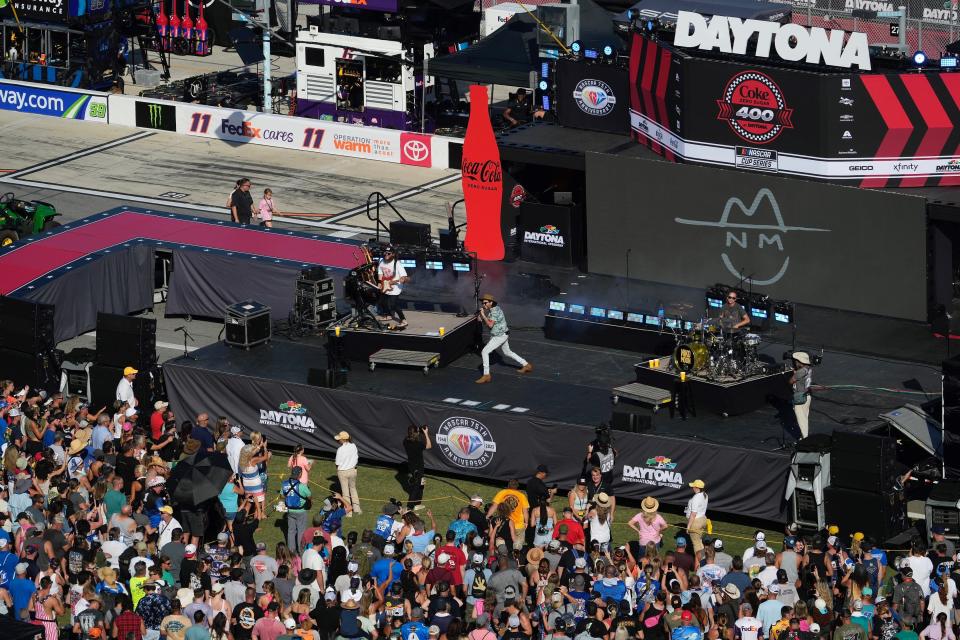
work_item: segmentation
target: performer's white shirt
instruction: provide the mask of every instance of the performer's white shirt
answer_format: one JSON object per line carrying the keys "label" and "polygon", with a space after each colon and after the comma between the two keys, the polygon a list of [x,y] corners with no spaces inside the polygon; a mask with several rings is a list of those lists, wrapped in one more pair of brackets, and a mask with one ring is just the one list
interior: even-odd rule
{"label": "performer's white shirt", "polygon": [[[407,272],[399,260],[395,259],[388,264],[385,260],[381,260],[378,265],[378,274],[380,281],[403,278],[407,276]],[[402,291],[400,283],[393,283],[390,289],[385,291],[386,295],[400,295]]]}
{"label": "performer's white shirt", "polygon": [[116,399],[121,402],[127,402],[132,407],[137,407],[137,400],[134,395],[133,386],[132,382],[125,377],[122,377],[118,384],[116,391]]}

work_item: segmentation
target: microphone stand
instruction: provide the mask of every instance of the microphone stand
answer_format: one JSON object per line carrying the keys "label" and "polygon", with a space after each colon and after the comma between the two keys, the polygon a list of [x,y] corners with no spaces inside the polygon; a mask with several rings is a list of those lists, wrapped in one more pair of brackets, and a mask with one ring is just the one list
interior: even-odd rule
{"label": "microphone stand", "polygon": [[187,343],[188,339],[191,341],[195,341],[193,337],[189,334],[185,326],[180,326],[173,331],[177,332],[178,331],[183,333],[184,347],[184,352],[182,357],[186,359],[197,361],[199,359],[189,353]]}

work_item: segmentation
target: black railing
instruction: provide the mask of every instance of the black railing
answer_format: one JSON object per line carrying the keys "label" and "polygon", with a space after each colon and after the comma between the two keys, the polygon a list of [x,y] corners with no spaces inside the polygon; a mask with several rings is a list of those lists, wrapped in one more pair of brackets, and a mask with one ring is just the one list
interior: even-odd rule
{"label": "black railing", "polygon": [[402,221],[406,221],[403,215],[396,209],[385,195],[378,191],[372,193],[367,197],[366,208],[366,214],[368,219],[376,223],[376,241],[380,243],[380,232],[382,228],[389,236],[389,228],[381,219],[381,203],[389,208]]}

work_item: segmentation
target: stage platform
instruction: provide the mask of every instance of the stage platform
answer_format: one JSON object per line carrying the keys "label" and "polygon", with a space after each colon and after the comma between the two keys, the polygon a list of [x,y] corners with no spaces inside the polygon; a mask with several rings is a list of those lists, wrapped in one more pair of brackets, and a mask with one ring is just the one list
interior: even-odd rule
{"label": "stage platform", "polygon": [[[411,310],[404,311],[408,326],[402,330],[354,328],[342,327],[340,340],[343,348],[342,355],[349,360],[367,362],[370,355],[382,349],[390,349],[436,353],[440,354],[439,367],[445,367],[472,348],[476,340],[477,322],[472,315],[463,317],[451,313]],[[392,321],[381,321],[386,327]]]}

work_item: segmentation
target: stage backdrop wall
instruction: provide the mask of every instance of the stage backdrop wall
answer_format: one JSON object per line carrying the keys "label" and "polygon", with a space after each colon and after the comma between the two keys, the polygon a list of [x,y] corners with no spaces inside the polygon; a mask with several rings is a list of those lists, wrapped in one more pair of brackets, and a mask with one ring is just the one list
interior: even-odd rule
{"label": "stage backdrop wall", "polygon": [[717,282],[735,284],[743,277],[753,278],[753,290],[795,302],[921,321],[926,319],[926,245],[925,200],[920,197],[774,177],[743,172],[587,153],[587,198],[591,208],[587,233],[589,271],[693,287],[705,287]]}
{"label": "stage backdrop wall", "polygon": [[54,320],[54,332],[56,343],[71,339],[95,328],[98,311],[123,315],[153,307],[154,248],[136,243],[129,247],[119,247],[114,250],[93,254],[92,259],[78,264],[71,264],[56,271],[49,283],[16,296],[35,302],[55,305]]}
{"label": "stage backdrop wall", "polygon": [[296,282],[301,267],[284,264],[276,264],[269,260],[252,261],[250,256],[233,257],[218,253],[210,253],[193,250],[174,250],[173,255],[173,269],[170,281],[166,310],[167,314],[185,314],[213,318],[223,318],[226,307],[237,302],[252,299],[270,306],[272,319],[286,319],[295,301]]}
{"label": "stage backdrop wall", "polygon": [[[270,441],[286,444],[302,443],[308,449],[332,454],[335,449],[334,435],[341,430],[350,432],[364,459],[395,464],[405,460],[402,444],[408,424],[428,424],[436,446],[426,456],[426,466],[431,469],[488,479],[529,478],[539,463],[551,467],[550,481],[567,490],[582,473],[580,453],[595,436],[592,428],[538,419],[393,399],[232,374],[206,369],[203,360],[195,363],[171,361],[163,365],[170,403],[186,416],[202,412],[225,416],[233,423],[263,432]],[[616,446],[619,452],[615,469],[615,495],[636,500],[651,494],[670,504],[685,504],[691,493],[686,483],[700,477],[709,487],[711,509],[771,520],[782,520],[782,502],[789,470],[789,456],[737,449],[700,441],[690,441],[659,436],[616,433]],[[386,497],[383,491],[369,485],[363,495]],[[750,469],[749,483],[735,470]],[[555,446],[561,435],[564,446]]]}

